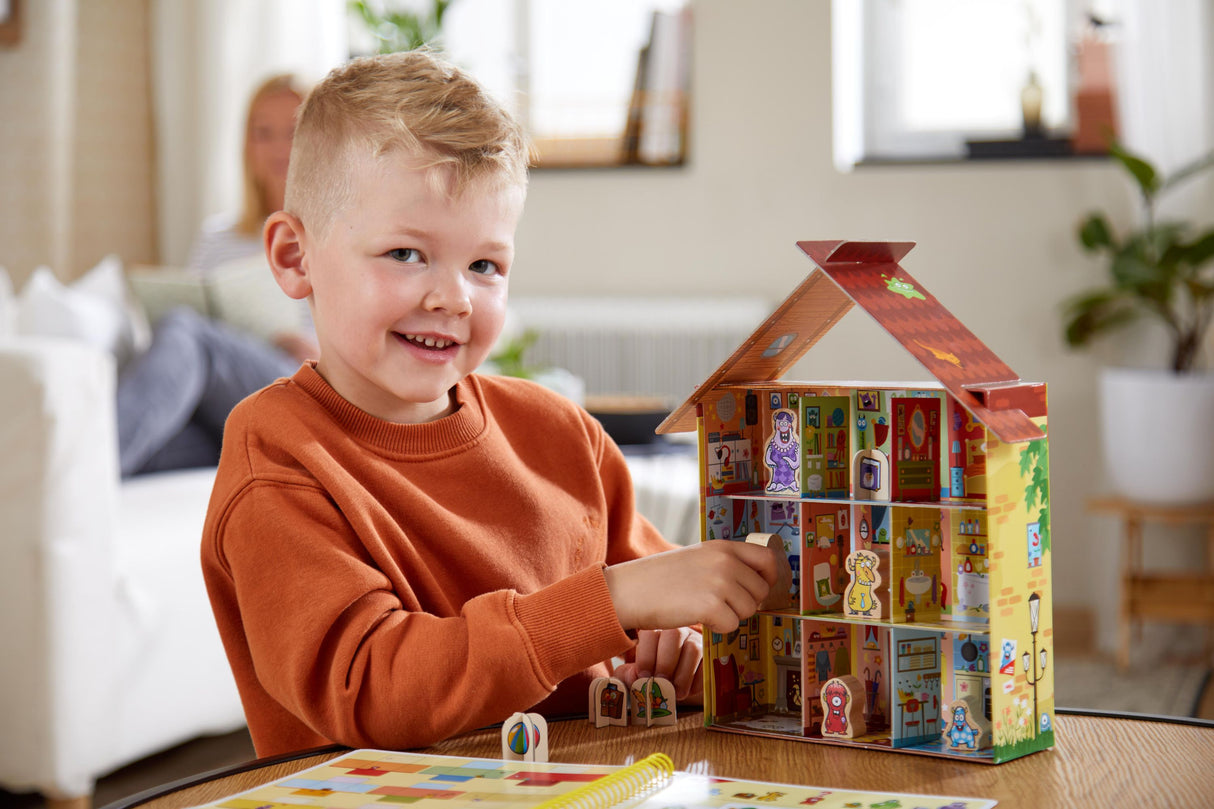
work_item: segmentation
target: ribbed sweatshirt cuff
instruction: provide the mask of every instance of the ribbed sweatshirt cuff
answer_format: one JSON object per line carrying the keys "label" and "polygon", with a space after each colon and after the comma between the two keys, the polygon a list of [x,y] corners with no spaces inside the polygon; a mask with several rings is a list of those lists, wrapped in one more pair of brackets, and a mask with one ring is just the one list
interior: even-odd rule
{"label": "ribbed sweatshirt cuff", "polygon": [[554,686],[568,676],[627,651],[633,643],[619,624],[601,566],[596,566],[582,571],[531,594],[516,596],[514,602],[516,616],[533,644],[540,673]]}

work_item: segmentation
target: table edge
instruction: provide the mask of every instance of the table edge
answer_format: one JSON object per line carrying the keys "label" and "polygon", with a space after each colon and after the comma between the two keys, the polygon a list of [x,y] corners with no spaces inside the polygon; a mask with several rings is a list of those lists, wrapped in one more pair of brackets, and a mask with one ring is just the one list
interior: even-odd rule
{"label": "table edge", "polygon": [[[208,782],[259,769],[311,757],[330,754],[334,756],[352,749],[346,746],[333,744],[272,756],[260,758],[185,777],[168,783],[147,789],[105,805],[100,809],[130,809],[166,796],[172,793],[204,784]],[[1192,717],[1184,717],[1128,712],[1115,712],[1096,709],[1058,707],[1055,714],[1107,719],[1150,722],[1201,727],[1214,729],[1214,720]],[[572,717],[565,717],[555,721],[578,721]]]}

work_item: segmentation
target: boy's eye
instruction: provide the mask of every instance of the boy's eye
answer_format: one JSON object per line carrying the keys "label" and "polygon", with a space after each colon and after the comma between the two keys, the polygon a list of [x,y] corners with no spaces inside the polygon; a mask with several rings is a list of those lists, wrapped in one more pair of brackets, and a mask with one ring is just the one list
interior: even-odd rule
{"label": "boy's eye", "polygon": [[396,248],[391,250],[386,254],[395,261],[405,263],[419,263],[422,259],[421,255],[418,250],[411,248]]}
{"label": "boy's eye", "polygon": [[486,275],[501,273],[500,267],[494,262],[489,260],[479,260],[472,263],[468,268],[474,273]]}

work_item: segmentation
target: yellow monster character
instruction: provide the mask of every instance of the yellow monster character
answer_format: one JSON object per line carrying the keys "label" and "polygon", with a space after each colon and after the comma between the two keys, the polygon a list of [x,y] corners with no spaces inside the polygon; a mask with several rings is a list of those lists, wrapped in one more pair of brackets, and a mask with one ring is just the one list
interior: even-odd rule
{"label": "yellow monster character", "polygon": [[878,570],[878,557],[874,552],[861,550],[849,554],[846,561],[846,568],[852,576],[846,591],[846,611],[848,615],[860,615],[867,616],[880,615],[880,603],[874,592],[881,580]]}

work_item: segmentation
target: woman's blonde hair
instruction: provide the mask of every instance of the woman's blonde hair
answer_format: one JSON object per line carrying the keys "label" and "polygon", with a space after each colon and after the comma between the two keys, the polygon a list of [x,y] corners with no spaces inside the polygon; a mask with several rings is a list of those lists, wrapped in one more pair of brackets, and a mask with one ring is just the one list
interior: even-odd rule
{"label": "woman's blonde hair", "polygon": [[265,220],[276,208],[270,204],[265,187],[253,175],[250,154],[254,110],[263,99],[284,92],[292,93],[302,101],[306,95],[306,88],[294,74],[286,73],[272,76],[257,87],[250,98],[246,112],[242,159],[243,163],[243,188],[241,209],[235,230],[246,235],[259,236]]}
{"label": "woman's blonde hair", "polygon": [[288,175],[285,207],[308,227],[323,232],[335,213],[351,202],[350,168],[360,153],[375,158],[405,150],[427,169],[431,181],[454,197],[483,180],[492,184],[526,186],[530,152],[527,136],[513,117],[468,74],[425,49],[359,58],[335,69],[310,92],[299,110]]}

